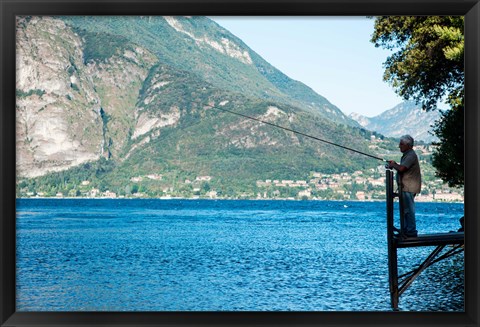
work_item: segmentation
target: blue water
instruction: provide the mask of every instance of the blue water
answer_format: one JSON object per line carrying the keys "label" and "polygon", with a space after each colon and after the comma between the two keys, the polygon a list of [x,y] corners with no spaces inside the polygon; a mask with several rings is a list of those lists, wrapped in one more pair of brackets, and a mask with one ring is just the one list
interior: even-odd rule
{"label": "blue water", "polygon": [[[274,201],[62,199],[17,199],[17,311],[390,311],[387,256],[385,202]],[[400,298],[400,309],[407,311],[464,311],[464,292],[463,253],[430,266]],[[459,228],[458,220],[463,214],[463,204],[417,203],[417,228],[420,233],[448,232]],[[434,248],[399,249],[399,273],[407,272],[423,261]]]}

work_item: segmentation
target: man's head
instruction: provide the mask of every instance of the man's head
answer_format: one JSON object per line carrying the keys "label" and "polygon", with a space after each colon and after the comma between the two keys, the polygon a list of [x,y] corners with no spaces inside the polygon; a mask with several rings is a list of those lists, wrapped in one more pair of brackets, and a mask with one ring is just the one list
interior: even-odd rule
{"label": "man's head", "polygon": [[414,139],[409,135],[405,135],[400,138],[400,140],[399,147],[401,152],[403,153],[413,148],[414,143]]}

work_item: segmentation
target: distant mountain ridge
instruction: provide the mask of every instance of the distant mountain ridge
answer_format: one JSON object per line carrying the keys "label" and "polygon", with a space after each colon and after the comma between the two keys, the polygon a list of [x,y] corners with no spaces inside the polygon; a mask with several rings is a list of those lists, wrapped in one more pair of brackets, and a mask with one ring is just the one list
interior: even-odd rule
{"label": "distant mountain ridge", "polygon": [[399,137],[406,134],[410,134],[415,140],[422,141],[429,143],[439,140],[430,133],[434,124],[440,117],[440,111],[438,110],[427,112],[423,111],[420,106],[416,105],[414,101],[408,101],[399,104],[393,108],[386,111],[374,117],[366,117],[357,113],[352,113],[348,116],[357,122],[363,127],[371,131],[374,131],[389,137]]}

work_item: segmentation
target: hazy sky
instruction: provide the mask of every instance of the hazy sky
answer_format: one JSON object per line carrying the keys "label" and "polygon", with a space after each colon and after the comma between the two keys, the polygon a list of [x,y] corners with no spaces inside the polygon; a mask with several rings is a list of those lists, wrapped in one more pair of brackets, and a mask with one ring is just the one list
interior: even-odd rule
{"label": "hazy sky", "polygon": [[383,63],[392,52],[376,47],[370,41],[373,30],[373,20],[365,17],[234,17],[209,17],[244,41],[247,45],[271,64],[291,78],[302,82],[327,99],[346,114],[356,112],[368,117],[372,117],[392,108],[403,101],[383,79]]}

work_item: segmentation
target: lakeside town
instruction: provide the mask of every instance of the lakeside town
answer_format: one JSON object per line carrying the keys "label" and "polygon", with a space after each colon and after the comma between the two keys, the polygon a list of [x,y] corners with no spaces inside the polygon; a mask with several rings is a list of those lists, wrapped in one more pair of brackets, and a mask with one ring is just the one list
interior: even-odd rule
{"label": "lakeside town", "polygon": [[[352,173],[346,173],[327,174],[319,172],[311,172],[308,179],[300,180],[274,180],[270,179],[258,180],[251,191],[233,195],[225,193],[221,187],[216,187],[215,176],[198,176],[193,179],[187,179],[175,182],[175,188],[170,182],[166,182],[162,174],[154,173],[143,176],[131,177],[130,184],[125,187],[125,191],[117,193],[107,189],[103,190],[93,186],[89,180],[82,181],[80,185],[66,193],[47,194],[42,192],[18,192],[19,197],[92,198],[152,198],[169,199],[178,198],[201,199],[249,199],[266,200],[270,199],[289,200],[339,200],[376,201],[385,199],[385,168],[382,164],[378,166],[364,171],[359,170]],[[422,182],[422,191],[416,198],[416,202],[464,202],[464,197],[463,189],[448,187],[440,178],[436,178],[425,160],[420,162],[426,167]],[[154,194],[147,191],[141,186],[147,183],[155,183],[164,184],[160,191]]]}
{"label": "lakeside town", "polygon": [[[249,193],[244,193],[235,198],[242,199],[271,199],[294,200],[357,200],[362,201],[385,200],[385,176],[379,176],[384,170],[383,166],[369,173],[357,171],[352,174],[343,173],[339,174],[332,174],[312,173],[312,179],[306,180],[271,180],[257,181],[257,194]],[[439,178],[438,180],[423,182],[422,191],[416,198],[416,202],[464,202],[463,190],[446,187]],[[213,176],[199,176],[194,181],[184,180],[185,185],[192,185],[192,196],[182,196],[170,187],[163,189],[163,195],[158,198],[165,199],[177,198],[208,199],[233,199],[230,197],[221,195],[219,191],[213,189],[205,191],[204,183],[212,180]],[[56,193],[55,198],[73,198],[77,197],[96,198],[147,198],[152,197],[146,193],[135,191],[128,195],[120,194],[107,190],[102,192],[99,188],[89,188],[90,181],[83,181],[80,187],[84,191],[66,194]],[[36,194],[28,192],[23,197],[51,197],[41,192]],[[144,177],[132,177],[132,182],[142,182]],[[156,178],[161,178],[158,174]]]}

